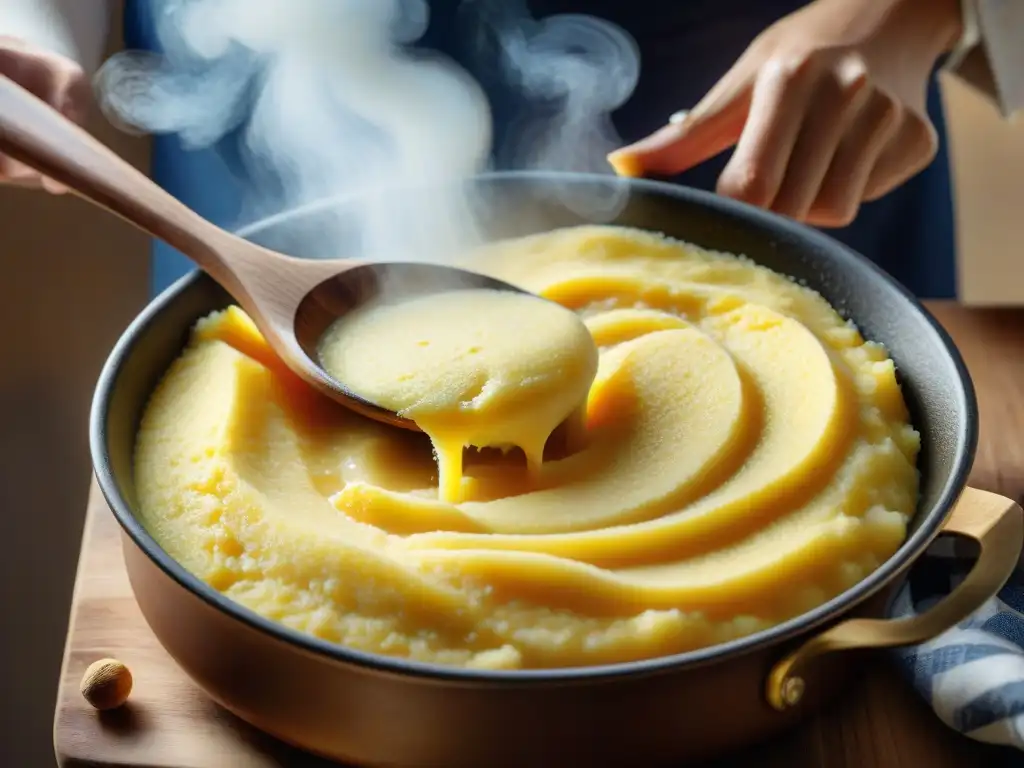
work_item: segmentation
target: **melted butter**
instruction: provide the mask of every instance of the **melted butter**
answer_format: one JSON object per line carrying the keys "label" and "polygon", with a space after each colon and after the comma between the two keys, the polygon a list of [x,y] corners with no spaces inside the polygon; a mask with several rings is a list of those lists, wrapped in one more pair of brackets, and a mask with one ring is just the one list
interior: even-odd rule
{"label": "melted butter", "polygon": [[580,414],[597,370],[597,350],[587,328],[572,311],[529,294],[483,289],[449,291],[395,303],[378,303],[355,311],[335,322],[324,335],[319,352],[324,369],[358,395],[415,422],[430,438],[437,456],[440,500],[455,503],[463,499],[463,453],[465,447],[517,447],[523,450],[532,477],[539,475],[545,445],[554,430],[574,414]]}

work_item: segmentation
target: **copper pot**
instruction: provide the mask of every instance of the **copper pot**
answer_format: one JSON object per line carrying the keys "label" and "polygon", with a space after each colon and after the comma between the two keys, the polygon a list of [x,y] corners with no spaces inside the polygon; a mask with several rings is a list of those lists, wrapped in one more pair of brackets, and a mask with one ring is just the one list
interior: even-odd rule
{"label": "copper pot", "polygon": [[[968,372],[948,335],[910,294],[871,263],[826,236],[782,218],[716,196],[676,186],[642,181],[628,183],[628,199],[613,222],[657,231],[716,250],[743,254],[811,286],[858,325],[866,337],[885,343],[896,362],[913,421],[922,434],[920,505],[906,541],[894,555],[861,583],[817,609],[764,632],[707,649],[639,662],[577,669],[501,672],[456,669],[352,651],[278,625],[228,600],[184,570],[159,547],[135,517],[132,459],[139,418],[151,390],[181,349],[195,320],[230,303],[230,298],[204,273],[185,277],[150,304],[121,337],[104,368],[95,395],[91,419],[91,449],[99,484],[123,530],[125,562],[137,601],[154,634],[186,673],[218,703],[260,729],[311,752],[357,764],[400,766],[596,765],[665,764],[714,756],[782,729],[844,687],[855,668],[849,651],[916,643],[935,636],[969,615],[1004,584],[1018,559],[1024,533],[1021,508],[1008,499],[965,487],[977,443],[977,405]],[[501,213],[500,220],[484,222],[494,237],[521,235],[587,222],[587,202],[607,197],[624,183],[603,177],[520,173],[480,177],[471,191]],[[942,602],[916,618],[884,620],[886,601],[913,562],[938,535],[967,536],[980,544],[980,557],[967,579]],[[262,244],[300,256],[334,255],[310,251],[309,235],[345,219],[346,203],[328,202],[267,221],[244,234]]]}

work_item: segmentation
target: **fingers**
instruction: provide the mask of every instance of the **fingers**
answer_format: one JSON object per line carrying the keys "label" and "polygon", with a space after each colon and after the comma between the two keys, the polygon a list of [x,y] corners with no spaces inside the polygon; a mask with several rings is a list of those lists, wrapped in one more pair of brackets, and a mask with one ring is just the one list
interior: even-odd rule
{"label": "fingers", "polygon": [[862,202],[875,200],[893,190],[926,167],[936,155],[938,144],[936,131],[926,115],[907,108],[894,96],[870,83],[868,70],[860,58],[847,56],[827,66],[815,68],[813,59],[793,67],[767,63],[758,74],[746,123],[734,153],[718,182],[719,193],[823,227],[843,227],[854,221]]}
{"label": "fingers", "polygon": [[617,173],[624,176],[673,175],[693,167],[735,145],[736,149],[718,180],[717,192],[821,227],[846,227],[856,216],[862,203],[880,198],[925,168],[936,155],[938,144],[935,129],[924,112],[897,99],[882,83],[872,82],[872,74],[862,56],[849,50],[812,49],[800,54],[784,56],[772,51],[769,41],[753,45],[692,111],[675,114],[668,124],[650,136],[608,156]]}
{"label": "fingers", "polygon": [[787,165],[782,183],[771,205],[772,210],[799,220],[805,220],[814,204],[842,140],[870,94],[867,68],[860,57],[847,57],[834,68],[827,70],[817,84]]}
{"label": "fingers", "polygon": [[762,68],[754,85],[749,114],[733,155],[719,178],[717,190],[720,194],[759,206],[770,207],[778,193],[817,84],[818,74],[810,61],[806,60],[795,63],[771,59]]}
{"label": "fingers", "polygon": [[825,227],[843,227],[853,221],[864,198],[864,192],[877,160],[895,134],[902,119],[902,109],[896,100],[882,91],[876,90],[871,92],[840,143],[813,205],[806,218],[806,222]]}
{"label": "fingers", "polygon": [[864,201],[873,201],[885,195],[911,178],[928,166],[935,157],[938,149],[938,138],[936,130],[930,121],[916,112],[906,111],[894,136],[877,159],[866,184],[863,196]]}
{"label": "fingers", "polygon": [[693,110],[673,116],[668,124],[644,139],[610,154],[608,160],[619,175],[632,177],[647,175],[675,175],[697,165],[734,145],[741,135],[750,105],[753,65],[746,56],[738,62],[705,96]]}
{"label": "fingers", "polygon": [[694,110],[681,120],[668,124],[640,142],[612,153],[608,159],[618,174],[625,176],[658,175],[666,176],[678,174],[716,155],[732,146],[738,139],[745,121],[747,104],[743,94],[736,94],[734,99],[705,111]]}
{"label": "fingers", "polygon": [[[61,57],[31,49],[22,42],[0,37],[0,74],[7,76],[38,98],[49,104],[70,119],[79,122],[84,118],[90,95],[89,85],[80,68],[72,62]],[[58,194],[66,191],[64,187],[49,179],[44,179],[34,170],[10,157],[0,155],[0,183],[7,183],[22,187],[39,188]]]}

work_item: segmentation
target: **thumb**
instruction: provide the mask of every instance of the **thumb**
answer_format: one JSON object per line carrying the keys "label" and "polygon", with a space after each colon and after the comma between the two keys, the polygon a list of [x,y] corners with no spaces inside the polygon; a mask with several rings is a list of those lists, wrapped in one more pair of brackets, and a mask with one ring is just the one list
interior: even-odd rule
{"label": "thumb", "polygon": [[608,156],[608,161],[619,176],[636,177],[648,175],[675,175],[697,165],[734,145],[739,139],[749,111],[751,88],[745,83],[740,87],[730,88],[727,83],[720,82],[691,112],[675,114],[668,124],[638,142],[615,151]]}

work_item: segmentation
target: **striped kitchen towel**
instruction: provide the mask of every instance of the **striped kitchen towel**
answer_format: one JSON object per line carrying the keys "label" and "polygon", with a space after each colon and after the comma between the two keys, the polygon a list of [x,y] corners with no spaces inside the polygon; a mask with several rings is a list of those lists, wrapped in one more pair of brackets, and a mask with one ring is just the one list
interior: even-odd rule
{"label": "striped kitchen towel", "polygon": [[[938,637],[919,646],[899,649],[894,652],[904,672],[943,722],[969,737],[978,741],[1024,749],[1024,560],[1023,556],[1017,570],[1001,591],[972,616]],[[965,551],[965,544],[949,538],[934,543],[927,553],[913,568],[907,583],[898,594],[891,608],[893,617],[909,616],[925,610],[949,593],[966,575],[973,561],[973,553]]]}

